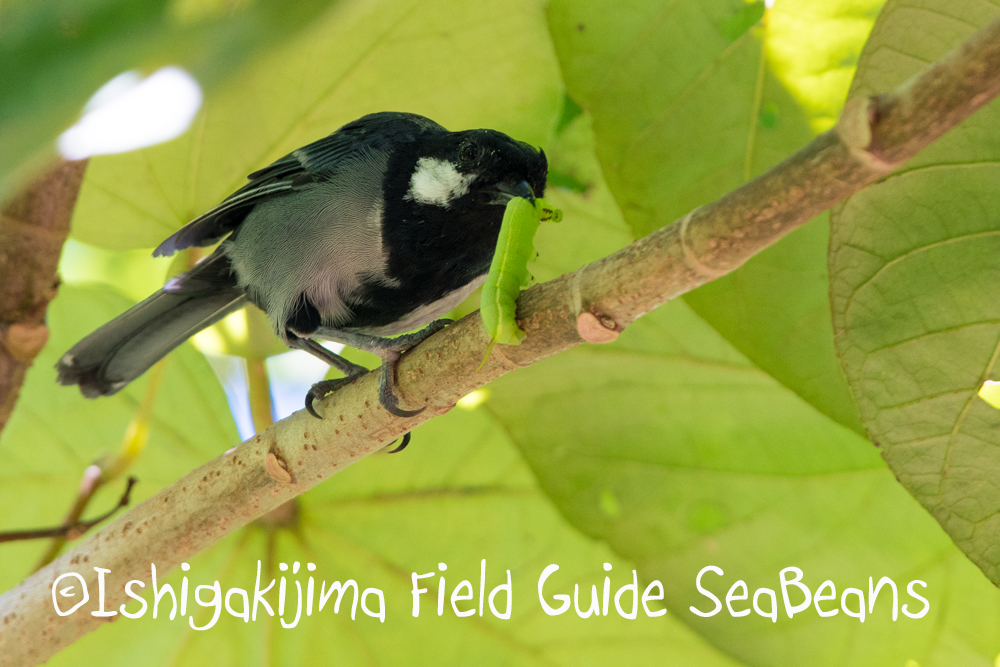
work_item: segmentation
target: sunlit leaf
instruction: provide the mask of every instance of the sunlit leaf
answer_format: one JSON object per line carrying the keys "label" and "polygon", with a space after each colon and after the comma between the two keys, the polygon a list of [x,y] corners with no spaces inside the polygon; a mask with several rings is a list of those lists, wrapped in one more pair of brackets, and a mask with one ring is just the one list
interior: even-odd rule
{"label": "sunlit leaf", "polygon": [[[545,491],[573,524],[637,564],[644,578],[663,580],[671,612],[727,654],[750,665],[884,666],[915,660],[921,665],[989,664],[1000,648],[993,626],[1000,622],[1000,594],[897,483],[869,442],[824,416],[750,363],[679,300],[637,321],[612,345],[578,347],[494,382],[484,407],[496,416],[526,456]],[[923,619],[892,618],[891,597],[884,590],[863,624],[841,612],[834,618],[820,618],[812,607],[789,620],[781,601],[779,571],[798,566],[813,594],[827,578],[835,583],[838,596],[849,586],[864,591],[867,605],[869,577],[891,577],[912,613],[923,606],[905,593],[910,580],[924,580],[931,609]],[[707,575],[704,584],[722,600],[736,580],[745,580],[751,596],[761,587],[777,591],[780,612],[777,624],[752,612],[748,618],[732,618],[724,606],[719,615],[701,619],[687,610],[691,606],[710,612],[713,603],[694,588],[697,573],[709,564],[721,568],[725,576]],[[750,601],[734,603],[737,610],[751,608]],[[792,590],[793,603],[803,600],[797,588]]]}
{"label": "sunlit leaf", "polygon": [[[78,340],[130,305],[128,300],[105,287],[79,287],[64,285],[47,311],[52,337],[30,371],[13,415],[0,436],[0,530],[59,526],[74,501],[84,470],[104,454],[115,455],[148,390],[149,373],[113,396],[92,401],[82,397],[77,387],[60,387],[56,382],[55,361]],[[135,502],[144,499],[198,465],[240,443],[222,389],[204,358],[191,345],[183,345],[168,357],[161,382],[155,392],[148,441],[136,465],[126,472],[140,479],[133,495]],[[0,589],[7,590],[26,576],[48,544],[43,540],[0,545],[4,567],[0,569]],[[114,505],[124,486],[124,479],[106,486],[92,501],[86,517],[97,515]]]}
{"label": "sunlit leaf", "polygon": [[561,86],[539,5],[533,0],[515,0],[481,5],[443,0],[422,3],[415,0],[368,2],[346,0],[294,41],[208,96],[193,130],[170,143],[127,154],[94,159],[89,168],[72,224],[74,237],[106,248],[152,248],[180,226],[210,208],[245,182],[246,175],[296,148],[328,134],[345,123],[367,113],[389,110],[421,113],[454,130],[487,126],[539,146],[549,138],[562,105]]}
{"label": "sunlit leaf", "polygon": [[[1000,276],[1000,196],[996,188],[1000,153],[1000,106],[993,102],[916,157],[901,170],[858,193],[834,212],[830,254],[831,286],[839,351],[866,428],[901,483],[932,513],[958,545],[996,583],[1000,583],[1000,489],[995,482],[1000,472],[1000,413],[976,396],[984,380],[995,380],[1000,334],[1000,293],[995,289]],[[998,8],[990,3],[950,2],[889,2],[860,61],[854,95],[884,90],[903,82],[997,16]]]}
{"label": "sunlit leaf", "polygon": [[[552,2],[549,16],[569,95],[593,114],[598,153],[607,181],[635,235],[640,237],[725,194],[805,145],[816,130],[827,128],[841,107],[857,56],[880,2],[777,2],[764,13],[764,3],[747,4],[738,0],[655,2],[636,0],[614,6],[599,2]],[[860,432],[860,425],[833,348],[825,260],[828,229],[826,216],[821,216],[776,246],[759,254],[743,268],[685,297],[696,311],[757,364],[836,420]]]}
{"label": "sunlit leaf", "polygon": [[0,138],[0,201],[10,195],[21,180],[52,155],[56,136],[70,126],[90,96],[103,84],[125,70],[139,69],[148,74],[164,65],[186,65],[204,85],[212,87],[240,65],[293,34],[327,7],[328,0],[289,3],[276,0],[236,3],[207,0],[7,0],[0,4]]}

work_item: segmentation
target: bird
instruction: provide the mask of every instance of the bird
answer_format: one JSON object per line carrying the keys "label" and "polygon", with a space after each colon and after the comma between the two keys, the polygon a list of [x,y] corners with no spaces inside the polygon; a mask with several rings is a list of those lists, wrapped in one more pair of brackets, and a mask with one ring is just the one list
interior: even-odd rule
{"label": "bird", "polygon": [[423,411],[401,409],[395,387],[395,366],[402,353],[452,322],[442,317],[480,286],[488,274],[507,202],[518,196],[533,201],[544,194],[548,167],[544,151],[494,130],[479,129],[451,132],[426,117],[404,111],[368,114],[248,175],[248,182],[212,209],[187,223],[153,250],[154,257],[164,257],[190,247],[218,246],[189,270],[167,281],[164,287],[78,342],[56,363],[57,379],[61,385],[77,385],[86,398],[115,394],[191,336],[249,304],[263,310],[275,332],[289,347],[306,351],[342,372],[344,377],[315,383],[305,397],[305,408],[317,418],[314,402],[369,371],[320,345],[326,339],[381,356],[379,402],[391,414],[406,419]]}

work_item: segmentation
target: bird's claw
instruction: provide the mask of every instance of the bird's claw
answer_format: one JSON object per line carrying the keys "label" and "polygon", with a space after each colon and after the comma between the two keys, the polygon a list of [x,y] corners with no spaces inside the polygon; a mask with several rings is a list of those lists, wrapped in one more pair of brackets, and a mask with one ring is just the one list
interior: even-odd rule
{"label": "bird's claw", "polygon": [[386,452],[390,454],[398,453],[405,449],[409,443],[411,438],[411,434],[412,433],[408,432],[403,435],[402,439],[402,443],[397,447],[393,449]]}
{"label": "bird's claw", "polygon": [[[379,402],[389,413],[402,418],[414,417],[426,409],[406,410],[398,407],[399,400],[394,391],[394,383],[392,379],[394,372],[394,363],[387,361],[382,366],[379,396]],[[308,391],[305,397],[305,407],[308,413],[317,418],[322,419],[321,415],[315,410],[314,403],[336,390],[352,382],[357,378],[345,377],[329,380],[324,380],[316,383]],[[405,445],[395,451],[401,450]]]}
{"label": "bird's claw", "polygon": [[352,382],[356,378],[347,377],[329,380],[325,380],[315,383],[308,391],[305,397],[305,407],[308,413],[319,419],[323,417],[316,412],[313,405],[314,401],[319,400],[335,390]]}
{"label": "bird's claw", "polygon": [[[339,334],[335,337],[355,347],[374,352],[382,357],[380,381],[379,402],[390,414],[402,418],[409,418],[420,414],[426,409],[406,410],[398,407],[399,399],[395,393],[395,365],[402,353],[421,342],[438,331],[453,323],[451,319],[438,319],[420,331],[390,339],[383,339],[355,334],[325,330],[327,334]],[[365,368],[351,363],[328,351],[310,339],[290,338],[294,345],[335,366],[343,372],[347,373],[349,377],[322,381],[314,384],[305,397],[305,406],[308,412],[315,417],[321,418],[313,406],[313,402],[322,398],[333,391],[351,382],[367,372]],[[406,442],[394,451],[401,451]]]}
{"label": "bird's claw", "polygon": [[427,408],[422,408],[415,410],[405,410],[398,407],[399,400],[394,391],[394,385],[395,365],[400,355],[397,351],[385,356],[381,367],[379,402],[389,413],[402,418],[409,418],[418,415]]}

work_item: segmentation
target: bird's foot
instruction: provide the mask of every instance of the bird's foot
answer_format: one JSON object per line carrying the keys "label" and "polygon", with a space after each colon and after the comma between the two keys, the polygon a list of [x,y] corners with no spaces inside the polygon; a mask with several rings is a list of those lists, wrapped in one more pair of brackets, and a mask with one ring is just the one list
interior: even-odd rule
{"label": "bird's foot", "polygon": [[390,349],[382,349],[379,353],[383,360],[381,366],[379,400],[381,405],[390,413],[398,417],[407,418],[415,416],[423,412],[425,408],[421,408],[417,410],[405,410],[398,407],[399,400],[395,392],[395,371],[396,363],[401,356],[400,352]]}
{"label": "bird's foot", "polygon": [[[425,408],[421,408],[417,410],[405,410],[398,407],[399,400],[395,392],[395,364],[401,356],[399,352],[389,349],[383,349],[378,351],[383,360],[380,372],[380,379],[379,402],[389,413],[399,417],[406,418],[415,416],[421,413]],[[305,409],[316,418],[322,418],[315,410],[314,403],[329,394],[351,383],[365,373],[361,373],[345,377],[317,382],[308,391],[305,398]],[[396,452],[405,447],[406,442]]]}
{"label": "bird's foot", "polygon": [[[453,323],[451,319],[438,319],[419,331],[389,339],[381,339],[377,342],[373,341],[369,343],[369,349],[382,357],[379,399],[382,406],[393,415],[404,418],[413,417],[423,412],[425,408],[421,408],[417,410],[405,410],[398,407],[399,400],[395,391],[395,375],[396,365],[402,353],[422,342],[438,331]],[[397,452],[405,446],[405,442],[400,447]]]}
{"label": "bird's foot", "polygon": [[[380,372],[380,379],[379,402],[389,413],[399,417],[406,418],[415,416],[421,413],[426,408],[421,408],[417,410],[406,410],[398,407],[399,400],[395,392],[395,365],[400,357],[400,353],[390,349],[379,350],[383,360]],[[305,399],[305,406],[307,411],[316,418],[322,418],[315,409],[314,402],[320,400],[329,394],[351,383],[361,375],[353,375],[346,377],[321,381],[314,384],[307,393]],[[405,441],[396,452],[406,446]]]}
{"label": "bird's foot", "polygon": [[[385,338],[324,327],[318,327],[312,335],[330,340],[334,340],[355,348],[375,353],[382,358],[380,381],[379,402],[389,413],[402,418],[412,417],[421,413],[424,409],[414,410],[405,410],[398,407],[399,399],[395,392],[395,365],[403,353],[454,322],[449,319],[438,319],[419,331],[391,338]],[[321,382],[313,386],[306,398],[307,408],[311,414],[317,415],[311,407],[312,401],[325,395],[367,372],[364,368],[342,359],[311,340],[299,339],[291,343],[338,367],[350,377]]]}
{"label": "bird's foot", "polygon": [[317,413],[313,405],[315,401],[320,400],[330,393],[354,381],[357,377],[345,377],[329,380],[324,380],[316,383],[310,388],[305,397],[305,408],[311,415],[322,420],[322,416]]}

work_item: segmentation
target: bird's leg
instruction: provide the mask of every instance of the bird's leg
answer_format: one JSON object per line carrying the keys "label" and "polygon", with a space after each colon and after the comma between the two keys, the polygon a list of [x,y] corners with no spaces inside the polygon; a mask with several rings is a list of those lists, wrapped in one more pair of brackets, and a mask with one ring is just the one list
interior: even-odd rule
{"label": "bird's leg", "polygon": [[322,327],[318,328],[313,335],[343,343],[357,349],[373,352],[382,358],[379,399],[383,407],[393,415],[401,417],[412,417],[422,412],[424,408],[412,411],[398,408],[399,400],[395,392],[395,366],[402,353],[423,341],[452,322],[447,319],[438,319],[420,331],[391,338],[386,338]]}
{"label": "bird's leg", "polygon": [[311,339],[297,337],[291,338],[287,341],[290,346],[307,352],[328,364],[336,368],[347,376],[352,378],[356,378],[367,373],[369,369],[349,361],[324,347],[316,341]]}
{"label": "bird's leg", "polygon": [[320,381],[314,384],[307,393],[305,400],[305,406],[307,411],[316,418],[321,418],[312,405],[314,401],[321,398],[335,390],[352,382],[368,372],[367,368],[351,362],[324,347],[314,340],[300,337],[290,333],[286,336],[286,341],[290,346],[307,352],[344,373],[346,377]]}

